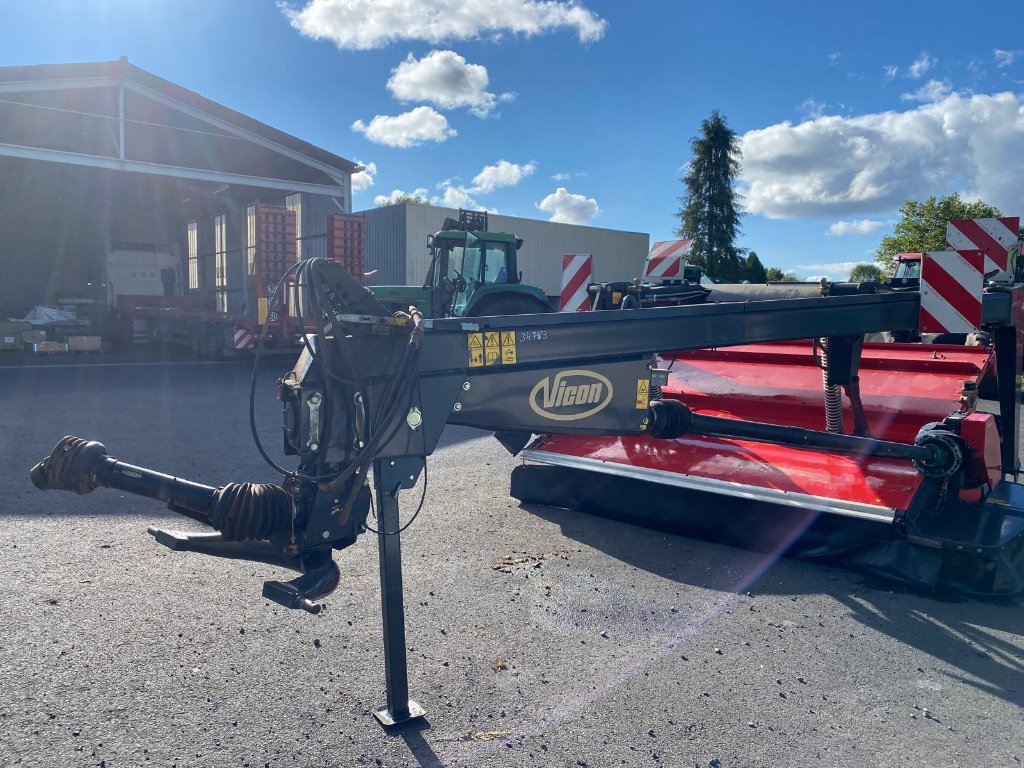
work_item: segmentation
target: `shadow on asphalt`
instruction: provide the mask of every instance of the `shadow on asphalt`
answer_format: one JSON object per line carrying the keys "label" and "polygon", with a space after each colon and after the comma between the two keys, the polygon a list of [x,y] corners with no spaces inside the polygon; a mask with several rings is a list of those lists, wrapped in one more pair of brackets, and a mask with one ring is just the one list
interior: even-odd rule
{"label": "shadow on asphalt", "polygon": [[[956,680],[1019,705],[1024,695],[1024,663],[1014,645],[1000,638],[1000,633],[1021,634],[1023,598],[981,599],[930,591],[863,574],[830,560],[785,557],[788,544],[797,542],[819,515],[805,510],[786,510],[771,534],[752,542],[749,527],[729,525],[729,516],[721,516],[720,535],[702,535],[697,538],[647,529],[571,510],[524,503],[519,508],[559,526],[565,536],[654,575],[679,582],[721,592],[790,595],[810,594],[830,596],[847,607],[852,618],[868,629],[885,634],[961,671]],[[859,522],[843,518],[835,518],[837,525]],[[763,504],[759,512],[769,514],[772,509]],[[772,526],[761,524],[759,531],[767,531]]]}
{"label": "shadow on asphalt", "polygon": [[492,439],[492,432],[484,430],[469,427],[453,426],[450,425],[445,427],[438,441],[435,451],[474,440],[485,438]]}
{"label": "shadow on asphalt", "polygon": [[445,768],[445,764],[439,757],[423,736],[423,732],[431,728],[429,721],[424,718],[389,730],[388,734],[396,734],[400,736],[416,761],[418,768]]}

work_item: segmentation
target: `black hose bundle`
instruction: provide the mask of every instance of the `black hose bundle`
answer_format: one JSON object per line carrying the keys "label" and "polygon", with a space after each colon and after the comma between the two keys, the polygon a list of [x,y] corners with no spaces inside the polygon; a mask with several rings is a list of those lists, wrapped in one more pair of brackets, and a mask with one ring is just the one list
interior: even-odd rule
{"label": "black hose bundle", "polygon": [[[249,413],[252,436],[259,452],[266,462],[284,476],[317,483],[322,492],[333,493],[343,488],[346,482],[352,481],[343,505],[345,512],[349,511],[357,498],[368,470],[379,452],[398,432],[416,390],[419,345],[423,334],[422,317],[417,309],[411,307],[409,313],[397,313],[396,317],[405,321],[410,330],[408,344],[403,348],[392,374],[374,406],[369,422],[371,431],[359,451],[343,470],[323,475],[312,475],[287,470],[275,462],[264,450],[255,426],[255,394],[257,373],[267,329],[265,324],[257,345],[250,387]],[[299,319],[312,321],[321,340],[326,340],[329,334],[328,324],[338,308],[319,273],[321,266],[334,263],[327,259],[313,258],[293,264],[282,276],[272,292],[268,310],[277,306],[279,293],[294,274],[293,303]],[[304,346],[328,377],[338,383],[359,388],[362,382],[350,380],[328,365],[324,355],[310,344],[309,339],[303,335]]]}

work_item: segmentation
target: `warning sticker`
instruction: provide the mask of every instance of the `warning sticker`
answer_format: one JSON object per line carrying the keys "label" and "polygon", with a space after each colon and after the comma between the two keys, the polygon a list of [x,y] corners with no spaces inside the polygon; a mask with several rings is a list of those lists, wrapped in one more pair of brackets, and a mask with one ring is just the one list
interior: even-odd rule
{"label": "warning sticker", "polygon": [[501,354],[502,364],[507,365],[513,365],[517,362],[516,339],[516,335],[514,331],[501,331]]}
{"label": "warning sticker", "polygon": [[484,333],[484,353],[485,365],[489,366],[497,364],[500,364],[500,345],[499,332],[495,331],[488,331]]}
{"label": "warning sticker", "polygon": [[636,400],[636,409],[647,409],[649,406],[649,395],[650,383],[648,379],[637,379]]}
{"label": "warning sticker", "polygon": [[469,367],[481,367],[484,365],[483,342],[483,333],[469,333],[467,339],[469,358]]}

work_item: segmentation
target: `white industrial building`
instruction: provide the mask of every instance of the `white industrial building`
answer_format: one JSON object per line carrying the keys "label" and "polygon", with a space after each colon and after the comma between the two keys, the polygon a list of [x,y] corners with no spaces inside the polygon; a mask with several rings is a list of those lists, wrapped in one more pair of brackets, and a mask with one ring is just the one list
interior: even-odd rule
{"label": "white industrial building", "polygon": [[[639,276],[649,248],[649,234],[559,223],[509,216],[490,214],[489,230],[512,233],[525,240],[517,258],[524,283],[538,286],[550,296],[559,295],[563,254],[588,253],[593,255],[594,279],[603,281],[626,280]],[[445,218],[458,218],[458,210],[414,203],[402,203],[363,211],[366,217],[366,270],[379,272],[367,281],[371,285],[422,284],[429,265],[427,237],[440,229]]]}

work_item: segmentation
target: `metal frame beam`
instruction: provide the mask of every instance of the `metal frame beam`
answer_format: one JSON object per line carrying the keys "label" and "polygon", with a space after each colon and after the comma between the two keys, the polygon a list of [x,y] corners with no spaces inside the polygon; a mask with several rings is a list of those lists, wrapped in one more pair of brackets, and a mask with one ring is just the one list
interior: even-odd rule
{"label": "metal frame beam", "polygon": [[843,336],[903,328],[917,328],[920,298],[917,292],[739,302],[731,302],[631,311],[608,311],[522,315],[493,318],[458,318],[425,320],[425,344],[440,346],[438,352],[420,356],[421,375],[456,368],[475,376],[501,372],[501,366],[468,368],[465,340],[455,346],[454,358],[447,358],[439,341],[453,332],[461,334],[489,329],[517,332],[517,366],[560,364],[569,359],[581,365],[592,360],[610,360],[681,349],[701,349],[807,338],[811,336]]}
{"label": "metal frame beam", "polygon": [[117,77],[98,77],[96,78],[71,78],[40,81],[16,81],[0,83],[0,94],[42,91],[113,87],[121,84],[122,80]]}
{"label": "metal frame beam", "polygon": [[291,192],[302,192],[333,197],[345,197],[345,188],[305,182],[276,179],[200,169],[143,162],[110,157],[75,153],[62,150],[45,149],[0,143],[0,156],[46,161],[126,172],[213,182],[234,185],[242,185],[281,190]]}
{"label": "metal frame beam", "polygon": [[336,181],[339,185],[343,185],[345,174],[330,166],[264,137],[221,119],[126,79],[122,82],[125,88],[203,122],[228,132],[233,135],[290,158],[324,173]]}

